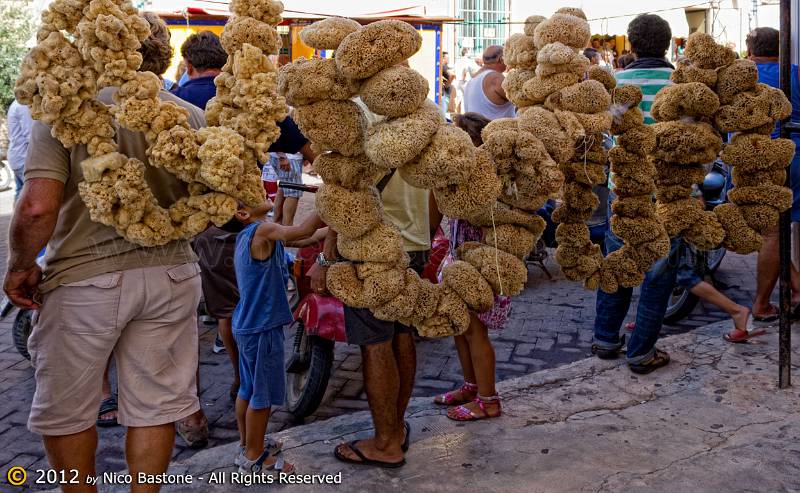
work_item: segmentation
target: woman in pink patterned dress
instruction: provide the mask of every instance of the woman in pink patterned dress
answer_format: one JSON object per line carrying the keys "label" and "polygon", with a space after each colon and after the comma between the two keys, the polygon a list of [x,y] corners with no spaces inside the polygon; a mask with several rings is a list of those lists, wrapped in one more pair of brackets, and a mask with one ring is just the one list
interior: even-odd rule
{"label": "woman in pink patterned dress", "polygon": [[[464,383],[460,388],[434,397],[434,403],[449,406],[447,413],[448,418],[460,421],[470,421],[501,416],[501,403],[495,387],[495,354],[487,331],[502,329],[510,310],[510,296],[496,296],[493,307],[485,313],[471,313],[470,327],[463,335],[453,337],[464,376]],[[450,255],[442,262],[442,267],[456,260],[456,248],[466,241],[483,241],[483,229],[461,219],[449,219]],[[482,144],[480,133],[489,120],[474,112],[455,116],[455,124],[469,134],[477,147]]]}

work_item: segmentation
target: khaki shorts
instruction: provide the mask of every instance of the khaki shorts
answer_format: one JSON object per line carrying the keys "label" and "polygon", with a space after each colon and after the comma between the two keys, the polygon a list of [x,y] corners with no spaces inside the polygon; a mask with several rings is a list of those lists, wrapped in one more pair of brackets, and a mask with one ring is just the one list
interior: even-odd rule
{"label": "khaki shorts", "polygon": [[61,285],[45,295],[29,341],[29,348],[35,372],[36,386],[28,426],[35,433],[56,436],[78,433],[94,426],[100,404],[103,374],[110,356],[114,354],[118,378],[119,423],[125,426],[141,427],[167,424],[191,415],[200,408],[195,386],[198,360],[198,339],[196,311],[200,296],[199,266],[194,262],[180,265],[139,268],[103,274],[81,281]]}

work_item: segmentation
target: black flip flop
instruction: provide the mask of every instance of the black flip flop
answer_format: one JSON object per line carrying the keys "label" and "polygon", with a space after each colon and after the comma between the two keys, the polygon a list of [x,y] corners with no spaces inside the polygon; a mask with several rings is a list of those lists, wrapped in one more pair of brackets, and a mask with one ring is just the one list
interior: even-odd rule
{"label": "black flip flop", "polygon": [[408,421],[404,421],[405,434],[405,438],[401,446],[401,450],[405,453],[407,452],[410,446],[410,435],[411,429],[410,425]]}
{"label": "black flip flop", "polygon": [[118,411],[118,405],[116,396],[112,394],[112,395],[101,402],[96,423],[97,426],[105,428],[118,426],[118,422],[116,418],[101,419],[100,417],[105,414]]}
{"label": "black flip flop", "polygon": [[355,444],[360,440],[354,440],[346,443],[346,445],[358,456],[360,460],[356,460],[339,453],[339,447],[343,444],[341,444],[334,449],[334,456],[340,461],[347,463],[386,468],[390,469],[399,468],[406,464],[405,458],[398,462],[388,462],[377,460],[367,458],[363,453]]}

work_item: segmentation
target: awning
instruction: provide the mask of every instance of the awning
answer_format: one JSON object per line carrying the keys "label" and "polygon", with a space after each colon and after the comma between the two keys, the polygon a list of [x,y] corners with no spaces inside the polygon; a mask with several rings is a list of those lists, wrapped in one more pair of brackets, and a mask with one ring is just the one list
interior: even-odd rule
{"label": "awning", "polygon": [[[629,23],[640,13],[633,14],[635,15],[613,16],[595,18],[589,17],[588,14],[592,34],[626,35]],[[677,8],[653,13],[659,16],[669,23],[673,37],[688,37],[689,33],[688,23],[684,8]]]}

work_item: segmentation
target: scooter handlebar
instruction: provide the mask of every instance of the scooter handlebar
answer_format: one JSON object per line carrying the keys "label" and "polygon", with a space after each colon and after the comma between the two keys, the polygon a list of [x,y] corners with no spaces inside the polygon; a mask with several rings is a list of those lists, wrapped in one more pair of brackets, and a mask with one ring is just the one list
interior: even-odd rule
{"label": "scooter handlebar", "polygon": [[278,187],[307,192],[314,193],[318,191],[319,187],[315,185],[307,185],[300,183],[296,183],[284,181],[278,181]]}

